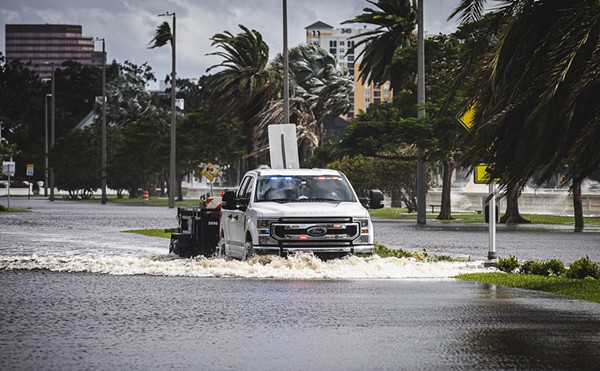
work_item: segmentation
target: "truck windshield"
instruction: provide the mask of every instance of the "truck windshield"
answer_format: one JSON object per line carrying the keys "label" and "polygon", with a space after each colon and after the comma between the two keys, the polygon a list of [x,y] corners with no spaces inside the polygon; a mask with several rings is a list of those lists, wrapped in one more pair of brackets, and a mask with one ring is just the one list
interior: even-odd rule
{"label": "truck windshield", "polygon": [[344,177],[326,175],[328,176],[267,176],[259,177],[257,182],[256,201],[291,202],[325,202],[329,201],[336,202],[345,201],[354,202],[355,200],[353,193],[349,184]]}

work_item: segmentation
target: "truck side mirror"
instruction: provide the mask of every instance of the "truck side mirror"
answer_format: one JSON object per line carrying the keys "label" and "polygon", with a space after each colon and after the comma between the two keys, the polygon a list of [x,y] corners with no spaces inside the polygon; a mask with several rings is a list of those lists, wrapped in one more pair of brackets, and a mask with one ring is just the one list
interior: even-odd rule
{"label": "truck side mirror", "polygon": [[223,195],[222,198],[222,209],[229,210],[236,210],[235,191],[226,190]]}
{"label": "truck side mirror", "polygon": [[383,208],[384,206],[384,198],[383,194],[380,190],[374,189],[370,190],[369,191],[369,195],[368,199],[369,203],[368,208],[372,209],[376,209]]}

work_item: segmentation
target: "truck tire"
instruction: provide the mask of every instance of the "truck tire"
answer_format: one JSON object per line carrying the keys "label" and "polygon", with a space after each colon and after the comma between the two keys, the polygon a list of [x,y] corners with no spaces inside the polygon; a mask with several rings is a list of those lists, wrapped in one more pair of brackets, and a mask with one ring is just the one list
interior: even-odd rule
{"label": "truck tire", "polygon": [[253,247],[253,244],[251,240],[247,240],[244,246],[244,252],[241,260],[243,261],[247,261],[256,255],[255,251]]}

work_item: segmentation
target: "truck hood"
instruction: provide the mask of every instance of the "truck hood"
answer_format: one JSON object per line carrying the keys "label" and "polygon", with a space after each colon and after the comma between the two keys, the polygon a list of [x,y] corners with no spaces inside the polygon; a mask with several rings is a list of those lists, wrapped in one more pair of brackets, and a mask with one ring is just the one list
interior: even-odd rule
{"label": "truck hood", "polygon": [[255,203],[252,207],[259,218],[277,219],[282,216],[297,217],[344,217],[365,218],[369,217],[368,211],[359,202],[293,202],[287,203],[265,202]]}

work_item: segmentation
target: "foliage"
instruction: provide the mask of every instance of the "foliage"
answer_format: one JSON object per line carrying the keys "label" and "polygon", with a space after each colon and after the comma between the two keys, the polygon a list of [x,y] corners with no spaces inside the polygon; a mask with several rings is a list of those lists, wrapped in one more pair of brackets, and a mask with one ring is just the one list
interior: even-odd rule
{"label": "foliage", "polygon": [[[415,191],[416,177],[416,166],[415,161],[393,161],[366,157],[358,155],[353,157],[347,156],[339,160],[327,164],[327,167],[339,170],[346,174],[346,175],[357,191],[372,189],[379,189],[391,196],[394,204],[404,203],[410,212],[416,209],[416,195]],[[414,148],[406,151],[406,156],[413,156]]]}
{"label": "foliage", "polygon": [[415,1],[405,0],[378,0],[377,2],[368,0],[370,4],[374,5],[379,9],[364,8],[363,13],[350,20],[343,22],[343,24],[357,23],[373,25],[377,28],[352,38],[357,38],[354,47],[365,46],[361,54],[357,55],[357,59],[361,59],[361,69],[359,77],[363,83],[369,80],[382,83],[390,80],[392,89],[397,90],[396,82],[391,77],[391,66],[396,50],[407,46],[415,41],[414,31],[416,27],[417,17],[417,9]]}
{"label": "foliage", "polygon": [[[530,1],[502,1],[483,17],[485,0],[463,0],[454,13],[468,26],[481,25],[485,32],[470,34],[480,41],[472,43],[474,47],[470,58],[482,61],[481,68],[475,73],[469,87],[471,100],[477,102],[475,119],[473,128],[478,146],[473,147],[470,157],[472,164],[484,158],[495,164],[492,177],[499,178],[504,186],[524,184],[533,175],[538,173],[537,181],[543,182],[567,163],[570,169],[569,178],[582,179],[600,166],[600,153],[597,149],[597,139],[600,135],[599,104],[600,86],[598,82],[600,33],[598,33],[600,9],[597,0],[554,1],[550,0]],[[536,143],[536,150],[531,152],[531,143]]]}
{"label": "foliage", "polygon": [[571,264],[565,275],[568,278],[575,278],[584,279],[589,277],[595,279],[600,279],[600,269],[596,263],[590,261],[589,257],[585,256]]}
{"label": "foliage", "polygon": [[[311,43],[299,45],[289,50],[289,66],[290,96],[302,98],[305,103],[313,113],[317,121],[321,122],[326,115],[337,116],[347,113],[351,107],[349,98],[353,90],[353,77],[349,76],[347,71],[339,67],[336,58],[318,45]],[[281,53],[274,58],[269,67],[274,70],[276,76],[283,76],[283,57]],[[276,91],[283,91],[278,87]]]}
{"label": "foliage", "polygon": [[413,258],[419,260],[423,260],[423,258],[420,254],[416,253],[409,252],[405,250],[401,249],[390,249],[384,245],[375,243],[375,254],[383,258],[393,257],[398,258]]}
{"label": "foliage", "polygon": [[53,165],[53,169],[55,174],[55,184],[57,188],[68,191],[71,198],[81,197],[82,198],[90,198],[94,190],[99,188],[101,183],[100,150],[100,143],[90,128],[83,130],[72,130],[61,138],[58,141],[50,154],[50,160]]}
{"label": "foliage", "polygon": [[511,255],[509,258],[505,259],[501,257],[499,259],[497,266],[498,269],[504,272],[509,273],[513,273],[520,265],[520,264],[515,256]]}
{"label": "foliage", "polygon": [[541,262],[537,261],[530,260],[525,262],[519,267],[521,275],[522,274],[546,275]]}

